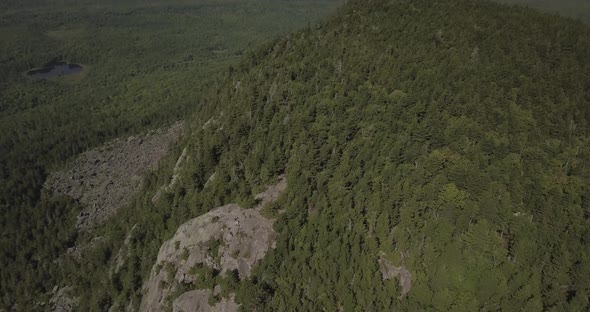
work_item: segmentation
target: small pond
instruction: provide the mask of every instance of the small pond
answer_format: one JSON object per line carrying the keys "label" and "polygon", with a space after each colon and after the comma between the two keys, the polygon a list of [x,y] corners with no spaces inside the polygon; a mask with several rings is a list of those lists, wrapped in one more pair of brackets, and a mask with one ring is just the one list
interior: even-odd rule
{"label": "small pond", "polygon": [[37,79],[48,79],[53,78],[70,75],[75,75],[80,73],[83,71],[83,67],[81,65],[70,63],[63,61],[55,61],[45,64],[43,68],[33,69],[27,72],[27,74],[30,78]]}

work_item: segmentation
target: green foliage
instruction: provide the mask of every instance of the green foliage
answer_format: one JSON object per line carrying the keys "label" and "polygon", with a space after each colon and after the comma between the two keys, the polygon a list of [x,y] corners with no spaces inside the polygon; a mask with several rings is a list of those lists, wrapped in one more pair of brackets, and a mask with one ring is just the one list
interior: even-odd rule
{"label": "green foliage", "polygon": [[219,248],[221,245],[221,241],[216,239],[217,240],[211,240],[206,243],[207,251],[208,254],[215,259],[219,259]]}
{"label": "green foliage", "polygon": [[213,289],[217,283],[219,276],[219,271],[215,269],[204,266],[196,266],[191,269],[191,273],[195,274],[196,278],[194,283],[195,289]]}
{"label": "green foliage", "polygon": [[[581,285],[573,268],[587,258],[588,242],[583,239],[588,227],[587,181],[590,175],[587,152],[589,116],[590,30],[580,23],[525,10],[513,10],[491,3],[427,1],[351,1],[333,21],[313,30],[305,30],[268,44],[226,74],[225,83],[204,101],[223,131],[196,130],[197,150],[207,150],[221,136],[225,142],[216,167],[237,168],[247,174],[237,180],[229,174],[222,183],[257,186],[274,173],[285,171],[290,185],[275,227],[280,234],[276,247],[254,271],[253,277],[242,281],[237,297],[244,310],[418,310],[463,311],[486,310],[586,310],[588,284]],[[382,252],[412,273],[412,290],[402,299],[396,280],[382,282],[377,260]]]}

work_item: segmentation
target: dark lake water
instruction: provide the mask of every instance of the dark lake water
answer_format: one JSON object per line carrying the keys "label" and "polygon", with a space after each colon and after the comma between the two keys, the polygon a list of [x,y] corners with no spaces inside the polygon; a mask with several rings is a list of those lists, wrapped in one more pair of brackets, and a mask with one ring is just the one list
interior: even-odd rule
{"label": "dark lake water", "polygon": [[72,64],[62,61],[55,61],[47,64],[42,68],[38,69],[34,69],[27,72],[28,76],[34,79],[46,79],[64,76],[69,75],[75,75],[81,73],[83,70],[83,66],[76,64]]}

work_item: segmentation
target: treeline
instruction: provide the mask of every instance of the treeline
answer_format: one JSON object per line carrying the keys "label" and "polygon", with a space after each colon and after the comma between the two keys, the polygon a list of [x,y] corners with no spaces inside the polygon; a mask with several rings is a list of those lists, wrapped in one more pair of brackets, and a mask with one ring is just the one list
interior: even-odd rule
{"label": "treeline", "polygon": [[558,13],[568,17],[569,17],[578,19],[590,24],[590,2],[583,0],[563,0],[559,1],[545,0],[496,0],[499,2],[510,4],[514,4],[538,9],[550,13]]}

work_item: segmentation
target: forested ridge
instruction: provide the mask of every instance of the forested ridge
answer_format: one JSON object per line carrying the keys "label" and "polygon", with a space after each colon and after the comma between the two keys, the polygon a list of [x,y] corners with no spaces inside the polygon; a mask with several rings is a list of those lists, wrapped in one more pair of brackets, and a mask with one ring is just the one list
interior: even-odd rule
{"label": "forested ridge", "polygon": [[[224,82],[207,100],[189,144],[193,166],[187,166],[182,182],[168,206],[196,216],[212,191],[202,186],[214,170],[228,189],[219,203],[234,202],[237,190],[252,188],[285,171],[289,182],[287,193],[275,209],[286,209],[275,225],[281,236],[274,251],[265,258],[250,280],[243,281],[238,296],[244,310],[439,310],[570,311],[587,309],[590,281],[589,245],[588,152],[590,37],[587,25],[518,8],[510,8],[483,1],[350,1],[333,20],[316,29],[307,29],[267,45],[227,73]],[[403,298],[396,279],[382,282],[378,261],[382,253],[397,266],[403,266],[412,273],[412,289]],[[199,128],[212,116],[222,127]]]}
{"label": "forested ridge", "polygon": [[[240,61],[218,74],[202,92],[193,116],[186,120],[189,135],[147,180],[142,194],[110,223],[92,233],[71,238],[81,244],[97,236],[108,238],[78,260],[65,256],[54,278],[61,285],[73,286],[80,297],[80,310],[106,310],[109,306],[137,308],[145,282],[161,244],[185,221],[229,202],[253,208],[253,195],[285,173],[289,184],[285,194],[264,213],[276,217],[277,243],[247,280],[198,270],[197,283],[185,285],[186,289],[209,287],[217,282],[236,292],[243,311],[398,311],[584,311],[590,308],[590,152],[588,148],[590,121],[590,28],[579,22],[526,9],[473,0],[351,0],[330,20],[270,42],[243,55]],[[383,280],[379,265],[380,258],[411,272],[411,289],[404,296],[397,279]],[[176,186],[152,203],[154,192],[169,181],[172,169],[184,146],[189,156]],[[117,253],[129,233],[128,256],[118,272],[113,273]],[[64,208],[64,203],[46,202]]]}

